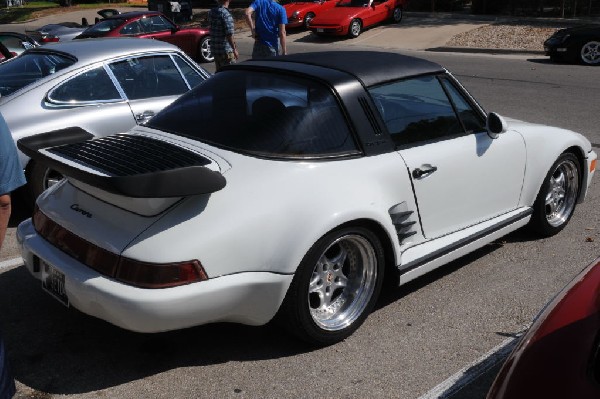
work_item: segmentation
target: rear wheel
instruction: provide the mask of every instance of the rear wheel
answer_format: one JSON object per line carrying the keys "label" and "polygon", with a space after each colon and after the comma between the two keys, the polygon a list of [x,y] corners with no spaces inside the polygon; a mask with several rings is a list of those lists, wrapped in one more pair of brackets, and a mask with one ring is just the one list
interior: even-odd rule
{"label": "rear wheel", "polygon": [[40,194],[48,188],[58,183],[64,177],[60,173],[34,161],[29,161],[32,163],[28,167],[27,179],[29,184],[31,194],[34,203]]}
{"label": "rear wheel", "polygon": [[207,36],[203,38],[202,38],[199,44],[198,51],[198,60],[201,62],[212,62],[214,61],[214,57],[211,50],[210,43],[210,38],[211,37]]}
{"label": "rear wheel", "polygon": [[308,29],[311,21],[315,16],[315,14],[311,12],[310,12],[306,14],[303,21],[303,25],[305,29]]}
{"label": "rear wheel", "polygon": [[362,227],[349,227],[332,231],[316,242],[303,259],[293,279],[279,314],[290,331],[305,341],[319,345],[329,345],[340,341],[351,335],[364,321],[373,307],[381,290],[384,268],[383,248],[377,236]]}
{"label": "rear wheel", "polygon": [[591,40],[587,42],[582,45],[580,52],[580,62],[584,64],[591,65],[600,65],[600,41]]}
{"label": "rear wheel", "polygon": [[551,236],[558,233],[566,226],[572,215],[575,209],[579,192],[581,178],[581,174],[579,162],[576,156],[571,153],[563,153],[552,166],[543,183],[534,204],[533,214],[530,223],[530,227],[538,233],[544,236]]}
{"label": "rear wheel", "polygon": [[394,23],[400,23],[402,19],[403,15],[403,11],[401,7],[397,7],[393,9],[392,19]]}
{"label": "rear wheel", "polygon": [[362,24],[360,20],[359,19],[356,19],[352,20],[349,27],[349,31],[348,33],[351,38],[355,38],[359,36],[362,31]]}

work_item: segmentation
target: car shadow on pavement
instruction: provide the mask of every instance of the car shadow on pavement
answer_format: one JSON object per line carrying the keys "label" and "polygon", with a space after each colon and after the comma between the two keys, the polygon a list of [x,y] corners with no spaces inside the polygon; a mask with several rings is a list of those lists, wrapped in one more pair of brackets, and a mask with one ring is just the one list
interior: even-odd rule
{"label": "car shadow on pavement", "polygon": [[17,381],[35,390],[53,395],[79,394],[109,388],[167,371],[185,367],[198,367],[214,365],[233,361],[240,362],[282,358],[312,351],[312,347],[297,340],[274,325],[255,327],[222,323],[157,334],[141,334],[124,330],[98,319],[86,315],[72,308],[68,309],[44,292],[39,281],[32,278],[23,266],[0,273],[0,328],[8,351],[13,373]]}

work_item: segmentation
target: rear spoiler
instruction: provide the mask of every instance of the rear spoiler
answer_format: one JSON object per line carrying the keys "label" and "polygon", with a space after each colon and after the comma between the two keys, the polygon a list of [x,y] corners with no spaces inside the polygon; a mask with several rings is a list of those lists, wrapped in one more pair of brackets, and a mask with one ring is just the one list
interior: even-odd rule
{"label": "rear spoiler", "polygon": [[72,127],[18,139],[17,146],[22,152],[31,158],[66,176],[114,194],[138,198],[164,198],[206,194],[221,190],[226,184],[226,180],[221,174],[206,167],[212,162],[201,155],[170,143],[144,136],[123,134],[118,134],[92,140],[94,136],[80,128]]}

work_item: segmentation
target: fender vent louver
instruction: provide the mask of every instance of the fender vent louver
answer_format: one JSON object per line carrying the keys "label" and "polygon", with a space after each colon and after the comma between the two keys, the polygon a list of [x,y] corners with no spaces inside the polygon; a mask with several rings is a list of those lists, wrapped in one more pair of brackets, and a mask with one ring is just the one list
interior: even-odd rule
{"label": "fender vent louver", "polygon": [[416,225],[416,221],[410,219],[415,211],[408,211],[405,201],[391,208],[389,212],[392,222],[395,227],[399,242],[401,246],[407,238],[417,234],[417,231],[413,230],[413,226]]}
{"label": "fender vent louver", "polygon": [[112,176],[130,176],[140,174],[157,172],[193,166],[205,166],[211,162],[202,156],[168,143],[143,136],[117,134],[98,139],[59,146],[48,149],[49,152],[88,166]]}
{"label": "fender vent louver", "polygon": [[377,121],[376,117],[373,112],[371,106],[370,108],[369,103],[367,99],[363,97],[359,97],[358,100],[366,115],[369,122],[372,127],[375,134],[375,135],[379,135],[383,132],[382,131],[381,127]]}

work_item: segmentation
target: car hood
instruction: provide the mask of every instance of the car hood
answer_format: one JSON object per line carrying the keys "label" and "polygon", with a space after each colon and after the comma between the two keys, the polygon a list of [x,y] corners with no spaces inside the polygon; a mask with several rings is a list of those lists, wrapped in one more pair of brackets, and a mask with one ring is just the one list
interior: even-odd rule
{"label": "car hood", "polygon": [[316,6],[318,6],[318,3],[312,2],[299,2],[295,3],[291,3],[284,6],[288,15],[289,16],[290,16],[296,11],[302,12]]}
{"label": "car hood", "polygon": [[600,24],[588,24],[590,25],[586,25],[573,27],[562,29],[559,31],[565,34],[596,34],[600,35]]}

